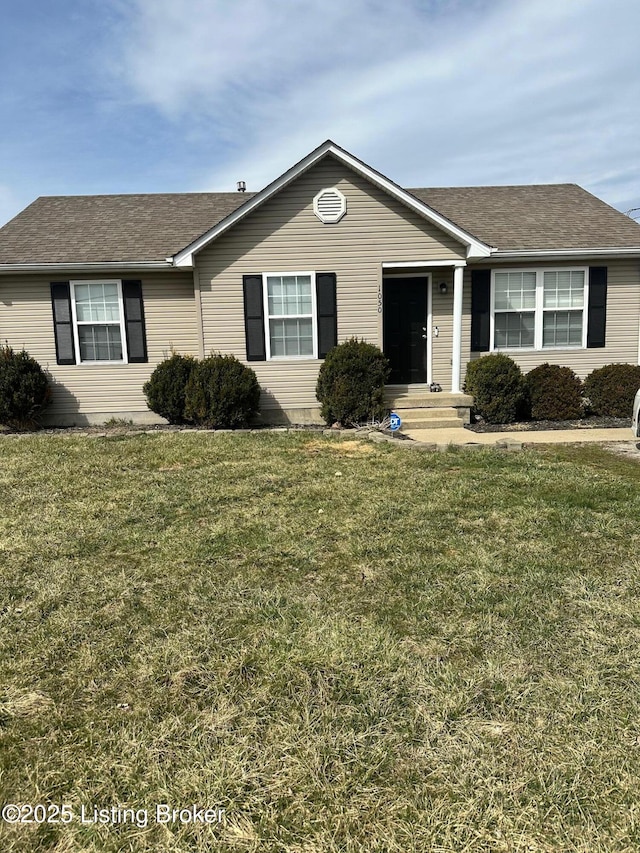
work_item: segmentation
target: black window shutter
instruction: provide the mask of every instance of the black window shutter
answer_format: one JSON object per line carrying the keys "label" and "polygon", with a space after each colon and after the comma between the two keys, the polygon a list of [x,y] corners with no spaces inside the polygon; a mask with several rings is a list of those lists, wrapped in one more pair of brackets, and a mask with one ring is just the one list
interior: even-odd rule
{"label": "black window shutter", "polygon": [[122,287],[128,359],[128,363],[146,363],[148,360],[142,290],[142,283],[138,280],[122,280]]}
{"label": "black window shutter", "polygon": [[476,352],[488,351],[490,347],[490,292],[491,270],[471,270],[471,351]]}
{"label": "black window shutter", "polygon": [[266,361],[264,314],[263,287],[262,274],[243,275],[244,310],[245,320],[246,354],[248,361]]}
{"label": "black window shutter", "polygon": [[605,347],[607,287],[607,267],[589,267],[589,293],[587,339],[587,348]]}
{"label": "black window shutter", "polygon": [[70,289],[70,282],[52,282],[50,285],[57,363],[61,365],[69,365],[76,364],[73,330]]}
{"label": "black window shutter", "polygon": [[322,360],[327,354],[337,343],[337,310],[336,287],[336,273],[316,273],[316,289],[318,324],[318,357]]}

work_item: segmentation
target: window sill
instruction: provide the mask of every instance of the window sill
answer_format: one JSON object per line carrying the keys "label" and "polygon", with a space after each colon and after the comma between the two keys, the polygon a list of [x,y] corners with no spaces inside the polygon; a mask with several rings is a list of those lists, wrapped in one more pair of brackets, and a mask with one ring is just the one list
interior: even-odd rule
{"label": "window sill", "polygon": [[306,356],[271,356],[265,361],[270,362],[291,362],[314,361],[319,361],[318,357],[314,355]]}
{"label": "window sill", "polygon": [[489,352],[500,353],[542,353],[549,352],[572,351],[586,350],[588,348],[582,345],[573,345],[559,346],[538,348],[532,347],[522,348],[512,347],[494,348]]}
{"label": "window sill", "polygon": [[75,366],[125,366],[129,363],[121,360],[117,361],[98,360],[96,361],[85,361],[77,362]]}

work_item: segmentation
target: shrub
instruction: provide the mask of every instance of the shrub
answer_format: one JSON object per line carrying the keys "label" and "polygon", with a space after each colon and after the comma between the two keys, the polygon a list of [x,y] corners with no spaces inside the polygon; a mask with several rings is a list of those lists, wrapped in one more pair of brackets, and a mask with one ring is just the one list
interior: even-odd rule
{"label": "shrub", "polygon": [[501,353],[494,353],[469,362],[467,366],[464,390],[474,396],[474,410],[489,423],[509,423],[526,414],[524,381],[520,368],[511,358]]}
{"label": "shrub", "polygon": [[584,392],[595,415],[626,418],[631,417],[634,397],[640,386],[640,366],[630,364],[618,363],[604,366],[595,370],[587,376],[584,382]]}
{"label": "shrub", "polygon": [[51,394],[47,377],[40,365],[23,350],[16,353],[9,345],[0,347],[0,423],[15,429],[31,429],[38,426],[37,418],[40,412],[49,402]]}
{"label": "shrub", "polygon": [[555,421],[576,419],[582,415],[582,384],[580,378],[569,368],[545,363],[535,368],[525,375],[524,379],[526,392],[531,416],[533,420],[550,420]]}
{"label": "shrub", "polygon": [[321,404],[321,414],[326,423],[331,424],[337,421],[345,425],[354,424],[375,420],[382,420],[387,411],[384,401],[384,385],[390,374],[390,366],[387,358],[377,346],[356,338],[352,338],[330,349],[320,369],[316,389],[316,396]]}
{"label": "shrub", "polygon": [[253,415],[259,411],[260,389],[255,372],[231,355],[213,354],[201,361],[195,363],[186,387],[185,402],[185,417],[199,425],[211,428],[235,428],[245,426]]}
{"label": "shrub", "polygon": [[143,387],[149,409],[168,420],[172,424],[185,423],[185,393],[187,384],[196,361],[193,357],[172,353],[170,357],[166,359],[155,368],[150,377]]}

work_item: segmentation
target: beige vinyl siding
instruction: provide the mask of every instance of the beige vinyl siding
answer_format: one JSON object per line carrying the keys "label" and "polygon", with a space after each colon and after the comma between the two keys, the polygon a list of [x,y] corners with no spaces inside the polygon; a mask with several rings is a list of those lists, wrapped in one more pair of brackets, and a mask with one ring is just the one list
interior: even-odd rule
{"label": "beige vinyl siding", "polygon": [[[150,414],[141,388],[155,365],[168,355],[172,346],[182,353],[198,354],[198,337],[192,272],[129,273],[117,275],[113,273],[84,275],[73,274],[10,276],[0,278],[0,339],[17,349],[24,347],[52,376],[53,401],[47,412],[47,420],[70,422],[75,415],[97,415]],[[143,364],[101,365],[92,364],[63,366],[56,363],[55,343],[50,292],[50,281],[114,279],[120,278],[142,280],[149,363]]]}
{"label": "beige vinyl siding", "polygon": [[[337,276],[338,328],[339,341],[356,335],[382,346],[382,326],[378,306],[382,263],[459,259],[465,256],[464,246],[349,168],[330,157],[313,167],[201,252],[196,259],[200,279],[205,351],[217,350],[246,359],[242,282],[242,275],[269,272],[335,272]],[[262,408],[295,408],[317,406],[315,387],[320,362],[316,360],[274,360],[266,362],[250,362],[263,389]],[[347,214],[336,224],[324,224],[313,214],[313,198],[321,189],[335,186],[346,196]]]}
{"label": "beige vinyl siding", "polygon": [[[592,266],[606,266],[608,270],[606,338],[606,346],[601,348],[566,348],[519,352],[515,350],[503,350],[518,363],[525,373],[544,362],[571,367],[582,379],[593,370],[607,364],[619,362],[638,364],[640,324],[640,264],[638,260],[602,260],[593,261],[577,261],[570,263],[525,263],[502,265],[493,268],[498,270],[519,269],[540,269],[581,268]],[[483,353],[470,353],[470,336],[463,333],[463,350],[462,359],[463,367],[469,359],[479,357]],[[465,272],[465,289],[470,292],[470,270]]]}

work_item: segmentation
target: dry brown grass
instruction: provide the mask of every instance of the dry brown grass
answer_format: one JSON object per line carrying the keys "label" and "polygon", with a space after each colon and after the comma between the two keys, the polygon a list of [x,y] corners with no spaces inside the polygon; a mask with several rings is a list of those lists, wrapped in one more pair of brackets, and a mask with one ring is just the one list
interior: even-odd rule
{"label": "dry brown grass", "polygon": [[382,444],[299,435],[154,435],[83,438],[33,437],[0,441],[0,571],[0,800],[147,808],[158,802],[222,806],[227,819],[216,827],[55,825],[0,826],[1,853],[260,851],[286,853],[515,851],[634,851],[639,849],[640,755],[640,535],[640,468],[592,447],[506,454],[490,451],[408,454]]}

